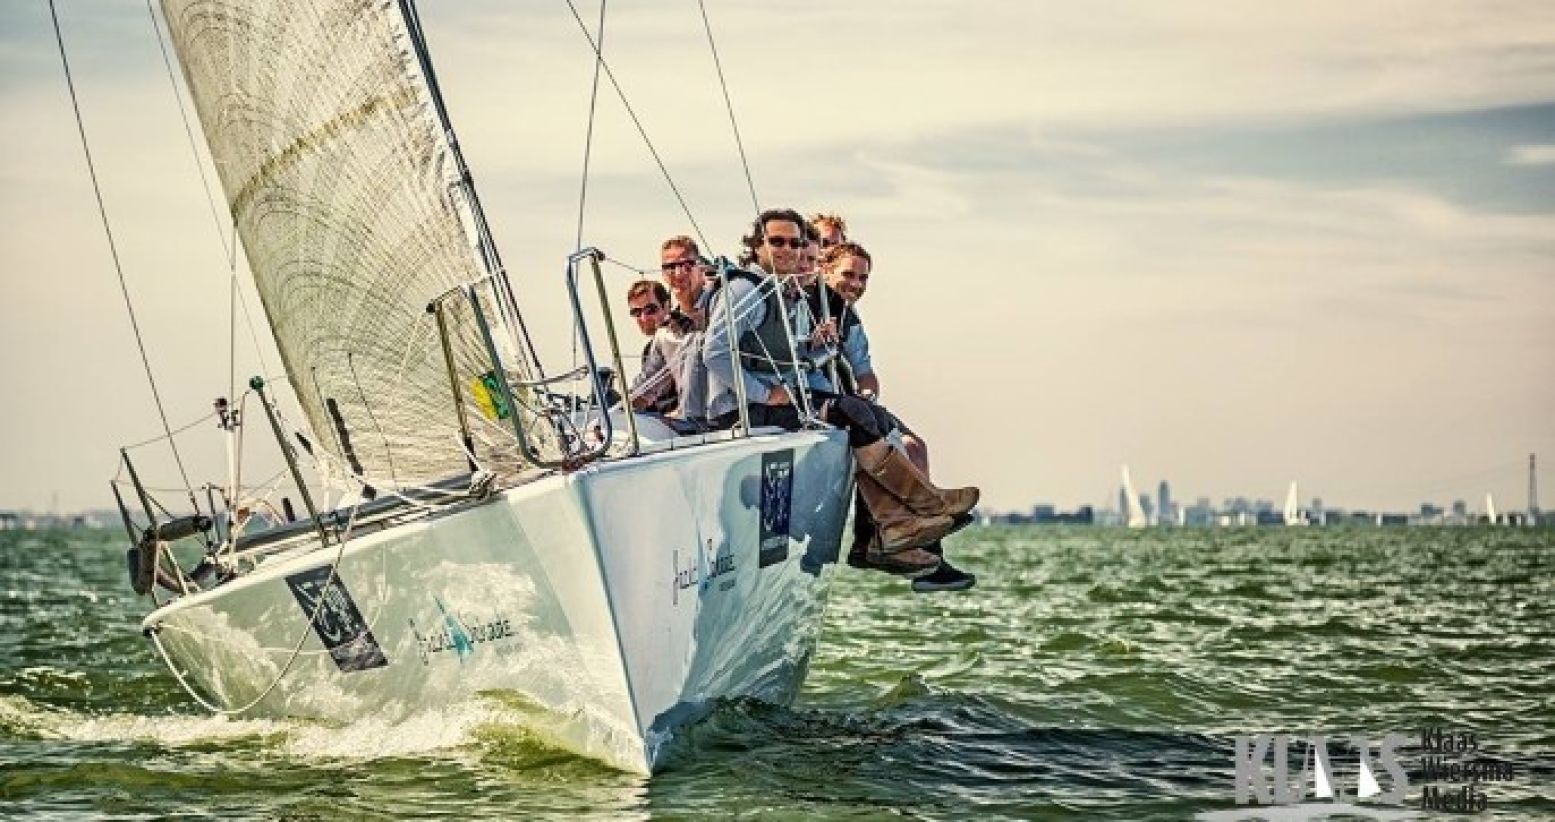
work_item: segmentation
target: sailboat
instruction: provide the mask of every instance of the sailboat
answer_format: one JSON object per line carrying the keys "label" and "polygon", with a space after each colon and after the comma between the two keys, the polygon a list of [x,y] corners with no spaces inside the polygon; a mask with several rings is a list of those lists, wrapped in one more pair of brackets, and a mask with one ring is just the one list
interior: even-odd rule
{"label": "sailboat", "polygon": [[[562,264],[583,362],[547,369],[528,334],[516,289],[499,256],[438,87],[423,32],[410,0],[268,0],[264,3],[161,0],[162,13],[287,376],[284,383],[256,377],[244,397],[219,404],[223,428],[268,423],[304,511],[260,529],[257,509],[276,507],[234,480],[196,514],[175,516],[142,481],[126,450],[120,500],[136,587],[155,604],[140,626],[192,697],[213,711],[346,722],[366,715],[388,720],[492,692],[520,706],[529,730],[559,746],[629,771],[649,773],[661,766],[675,731],[729,697],[790,702],[803,682],[816,641],[851,489],[851,457],[844,435],[823,425],[796,433],[754,427],[681,437],[659,421],[616,408],[611,389],[624,393],[620,350],[606,310],[604,332],[583,308],[590,282],[604,300],[598,250],[582,248]],[[183,538],[207,546],[201,566],[186,571],[172,549]],[[281,394],[289,392],[303,419],[288,421]]]}
{"label": "sailboat", "polygon": [[1123,495],[1126,505],[1124,513],[1127,527],[1135,529],[1147,527],[1150,523],[1140,502],[1140,498],[1133,486],[1128,466],[1124,464],[1121,469],[1121,475]]}
{"label": "sailboat", "polygon": [[1497,511],[1494,503],[1492,494],[1487,492],[1485,496],[1485,514],[1488,524],[1493,525],[1497,524]]}
{"label": "sailboat", "polygon": [[1297,482],[1293,480],[1289,486],[1283,509],[1283,522],[1285,526],[1290,527],[1303,526],[1307,524],[1299,509],[1299,492]]}

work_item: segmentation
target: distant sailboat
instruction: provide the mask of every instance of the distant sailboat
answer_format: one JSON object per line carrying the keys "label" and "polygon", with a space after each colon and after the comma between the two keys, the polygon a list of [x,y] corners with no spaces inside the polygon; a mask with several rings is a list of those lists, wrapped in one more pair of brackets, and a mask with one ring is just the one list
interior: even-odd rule
{"label": "distant sailboat", "polygon": [[1487,492],[1485,498],[1485,512],[1489,524],[1493,525],[1497,523],[1497,514],[1494,502],[1491,493]]}
{"label": "distant sailboat", "polygon": [[1128,466],[1124,464],[1121,470],[1122,482],[1124,494],[1125,510],[1122,512],[1126,519],[1126,523],[1129,528],[1143,528],[1149,526],[1149,520],[1140,503],[1140,498],[1133,486]]}
{"label": "distant sailboat", "polygon": [[1302,526],[1307,524],[1299,509],[1298,499],[1299,495],[1297,482],[1293,480],[1289,487],[1283,510],[1283,518],[1285,526]]}

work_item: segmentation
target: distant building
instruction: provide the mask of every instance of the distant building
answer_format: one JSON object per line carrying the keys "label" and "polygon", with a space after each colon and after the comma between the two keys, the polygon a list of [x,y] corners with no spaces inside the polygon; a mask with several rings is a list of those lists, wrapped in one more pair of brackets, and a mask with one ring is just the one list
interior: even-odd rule
{"label": "distant building", "polygon": [[1164,524],[1175,522],[1176,518],[1169,483],[1163,479],[1158,486],[1157,501],[1158,521]]}

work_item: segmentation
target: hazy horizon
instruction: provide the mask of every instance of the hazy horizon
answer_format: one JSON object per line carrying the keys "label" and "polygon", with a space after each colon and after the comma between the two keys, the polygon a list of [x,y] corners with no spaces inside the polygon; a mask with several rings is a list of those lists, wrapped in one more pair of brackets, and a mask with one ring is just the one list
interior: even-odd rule
{"label": "hazy horizon", "polygon": [[[1545,509],[1555,501],[1555,182],[1555,5],[1535,2],[1325,2],[1239,13],[1220,5],[804,3],[708,5],[762,205],[842,212],[877,262],[863,305],[887,404],[930,439],[936,474],[949,483],[979,482],[992,509],[1115,504],[1119,464],[1128,463],[1141,493],[1167,478],[1177,499],[1282,498],[1290,480],[1332,506],[1395,510],[1462,499],[1477,509],[1489,491],[1502,511],[1523,507],[1529,452],[1539,453]],[[0,267],[9,291],[0,318],[7,396],[0,418],[0,508],[106,508],[118,446],[159,432],[92,197],[45,4],[0,7],[0,98],[10,114],[0,136]],[[61,24],[124,269],[174,427],[202,416],[228,387],[227,267],[143,2],[106,0],[61,4]],[[421,11],[455,125],[536,334],[555,341],[567,331],[559,271],[573,245],[592,56],[564,3],[534,8],[484,0],[449,7],[425,2]],[[695,4],[675,9],[611,6],[605,52],[714,247],[728,254],[750,219],[750,202]],[[628,262],[654,267],[659,240],[689,228],[608,87],[601,90],[585,240]],[[245,328],[238,328],[237,379],[262,370]],[[220,441],[192,453],[220,477]]]}

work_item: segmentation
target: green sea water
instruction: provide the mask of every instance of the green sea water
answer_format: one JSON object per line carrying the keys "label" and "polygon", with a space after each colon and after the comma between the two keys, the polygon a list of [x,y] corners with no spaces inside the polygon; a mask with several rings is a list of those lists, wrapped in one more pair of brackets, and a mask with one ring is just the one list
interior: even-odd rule
{"label": "green sea water", "polygon": [[[520,731],[500,697],[436,707],[395,726],[366,720],[343,728],[283,720],[215,718],[203,713],[180,691],[136,630],[144,603],[130,593],[123,568],[122,535],[111,532],[0,533],[0,816],[27,818],[643,818],[863,818],[1182,819],[1235,808],[1233,753],[1238,734],[1327,734],[1341,783],[1358,767],[1351,736],[1405,735],[1400,757],[1411,772],[1404,810],[1421,808],[1421,728],[1474,734],[1476,751],[1455,758],[1510,765],[1513,779],[1473,784],[1488,805],[1475,819],[1555,818],[1555,531],[1475,528],[1148,530],[990,526],[955,536],[951,555],[982,579],[974,592],[916,596],[890,576],[839,569],[819,653],[798,703],[788,708],[736,701],[677,738],[668,771],[650,778],[622,774],[547,747]],[[1299,773],[1304,746],[1291,744],[1290,770]]]}

